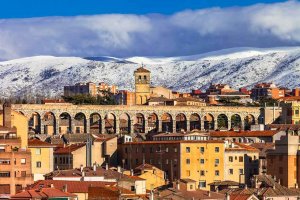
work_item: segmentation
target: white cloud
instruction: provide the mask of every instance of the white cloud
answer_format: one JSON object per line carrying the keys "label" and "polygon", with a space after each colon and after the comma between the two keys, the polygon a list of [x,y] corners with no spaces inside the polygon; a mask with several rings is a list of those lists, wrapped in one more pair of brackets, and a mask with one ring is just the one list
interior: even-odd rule
{"label": "white cloud", "polygon": [[20,19],[0,19],[0,59],[9,59],[27,56],[40,55],[78,56],[97,56],[106,55],[123,57],[132,56],[166,56],[187,55],[234,47],[264,47],[300,45],[300,3],[296,0],[282,3],[268,4],[260,4],[248,7],[216,8],[184,11],[170,15],[123,15],[119,14],[69,17],[55,17]]}

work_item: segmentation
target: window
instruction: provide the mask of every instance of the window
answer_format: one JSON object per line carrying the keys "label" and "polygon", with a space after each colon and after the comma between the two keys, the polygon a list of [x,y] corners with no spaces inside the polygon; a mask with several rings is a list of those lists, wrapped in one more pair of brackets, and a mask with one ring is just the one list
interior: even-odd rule
{"label": "window", "polygon": [[168,152],[168,147],[166,147],[165,150],[165,152]]}
{"label": "window", "polygon": [[153,159],[150,159],[150,164],[153,164]]}
{"label": "window", "polygon": [[215,165],[218,165],[219,163],[219,159],[215,159]]}
{"label": "window", "polygon": [[80,133],[80,127],[76,127],[76,133]]}
{"label": "window", "polygon": [[239,156],[239,162],[243,162],[243,157],[241,156]]}
{"label": "window", "polygon": [[200,153],[204,153],[205,149],[204,151],[204,147],[200,147]]}
{"label": "window", "polygon": [[219,147],[215,147],[215,152],[218,153],[219,151]]}
{"label": "window", "polygon": [[174,152],[176,153],[177,152],[177,148],[175,146],[174,148]]}
{"label": "window", "polygon": [[298,115],[299,115],[299,110],[295,110],[295,114]]}
{"label": "window", "polygon": [[190,170],[186,170],[186,176],[190,176]]}
{"label": "window", "polygon": [[199,188],[206,188],[206,181],[199,181]]}
{"label": "window", "polygon": [[190,153],[190,147],[186,147],[186,153]]}
{"label": "window", "polygon": [[191,183],[190,188],[192,191],[193,189],[193,185]]}
{"label": "window", "polygon": [[233,175],[231,174],[233,174],[233,169],[229,169],[229,174]]}
{"label": "window", "polygon": [[35,151],[36,156],[37,155],[41,155],[41,148],[36,148]]}
{"label": "window", "polygon": [[190,159],[186,159],[186,164],[190,164]]}
{"label": "window", "polygon": [[243,169],[239,169],[239,174],[243,174]]}
{"label": "window", "polygon": [[10,172],[0,172],[0,177],[10,177]]}
{"label": "window", "polygon": [[153,149],[154,148],[150,147],[150,153],[153,153]]}
{"label": "window", "polygon": [[26,164],[26,159],[24,158],[21,159],[21,164]]}
{"label": "window", "polygon": [[165,161],[165,165],[166,163],[168,166],[169,162],[167,158]]}
{"label": "window", "polygon": [[205,160],[204,159],[200,159],[200,164],[204,164],[205,162]]}
{"label": "window", "polygon": [[10,163],[10,159],[0,159],[0,164],[3,165],[9,165]]}
{"label": "window", "polygon": [[127,147],[125,147],[125,153],[128,153]]}
{"label": "window", "polygon": [[138,147],[136,147],[136,153],[140,152],[139,151]]}
{"label": "window", "polygon": [[219,176],[219,170],[215,170],[215,176]]}
{"label": "window", "polygon": [[37,168],[41,168],[41,162],[39,160],[37,163],[36,161],[36,166]]}
{"label": "window", "polygon": [[200,171],[200,176],[205,176],[205,171],[203,170]]}
{"label": "window", "polygon": [[233,162],[233,157],[231,156],[229,156],[229,162]]}
{"label": "window", "polygon": [[135,186],[131,186],[131,191],[135,191]]}
{"label": "window", "polygon": [[21,177],[26,177],[26,171],[21,171]]}
{"label": "window", "polygon": [[138,159],[137,160],[136,158],[135,163],[138,164]]}

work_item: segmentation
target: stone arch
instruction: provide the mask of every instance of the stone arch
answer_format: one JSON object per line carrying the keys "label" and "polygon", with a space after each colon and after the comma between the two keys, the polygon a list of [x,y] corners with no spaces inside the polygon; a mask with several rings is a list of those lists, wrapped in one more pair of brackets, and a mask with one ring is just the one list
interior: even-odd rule
{"label": "stone arch", "polygon": [[190,116],[190,129],[191,131],[195,129],[196,129],[200,130],[201,128],[201,119],[200,115],[199,115],[196,113],[192,113]]}
{"label": "stone arch", "polygon": [[157,114],[155,113],[150,113],[152,114],[148,115],[148,127],[145,128],[149,130],[147,131],[150,133],[158,132],[159,124],[159,119]]}
{"label": "stone arch", "polygon": [[89,121],[90,119],[90,133],[93,134],[97,134],[101,133],[102,129],[101,126],[102,128],[102,124],[101,115],[98,113],[94,113],[90,114]]}
{"label": "stone arch", "polygon": [[133,129],[135,133],[144,133],[145,131],[145,118],[144,114],[140,113],[136,113],[133,119],[133,127],[134,125]]}
{"label": "stone arch", "polygon": [[176,132],[180,132],[181,130],[186,131],[187,131],[187,119],[185,114],[181,113],[177,114],[175,118],[176,118]]}
{"label": "stone arch", "polygon": [[205,114],[203,118],[204,124],[204,129],[207,130],[213,130],[215,129],[214,125],[215,119],[213,115],[209,113]]}
{"label": "stone arch", "polygon": [[244,121],[244,129],[246,130],[250,130],[252,124],[253,126],[255,123],[255,117],[251,114],[247,114],[249,115],[245,116]]}
{"label": "stone arch", "polygon": [[72,119],[70,114],[66,112],[64,112],[59,115],[59,132],[60,134],[71,133],[72,131]]}
{"label": "stone arch", "polygon": [[236,130],[238,130],[242,128],[242,120],[240,115],[236,114],[235,114],[231,116],[231,129]]}
{"label": "stone arch", "polygon": [[[29,118],[28,125],[29,132],[34,132],[36,134],[41,134],[41,117],[39,113],[38,112],[34,112],[34,114],[33,112]],[[20,113],[24,115],[24,114],[20,112]]]}
{"label": "stone arch", "polygon": [[109,114],[106,114],[104,120],[105,118],[105,133],[112,134],[116,134],[116,118],[115,114],[111,113],[107,113]]}
{"label": "stone arch", "polygon": [[122,113],[119,117],[119,123],[120,123],[119,127],[120,131],[119,130],[120,134],[129,134],[131,131],[131,124],[130,115],[127,113]]}
{"label": "stone arch", "polygon": [[87,133],[87,122],[86,115],[84,113],[80,112],[78,114],[77,112],[75,116],[74,117],[74,131],[72,132],[77,133]]}
{"label": "stone arch", "polygon": [[220,130],[228,130],[228,119],[227,115],[223,114],[219,114],[217,118],[217,128]]}
{"label": "stone arch", "polygon": [[43,123],[42,121],[43,126],[43,130],[44,134],[53,135],[59,134],[57,133],[56,132],[56,118],[54,114],[55,113],[50,112],[46,112],[43,116]]}
{"label": "stone arch", "polygon": [[163,113],[161,117],[162,123],[162,132],[173,132],[173,122],[172,115],[168,113],[164,113],[164,115]]}

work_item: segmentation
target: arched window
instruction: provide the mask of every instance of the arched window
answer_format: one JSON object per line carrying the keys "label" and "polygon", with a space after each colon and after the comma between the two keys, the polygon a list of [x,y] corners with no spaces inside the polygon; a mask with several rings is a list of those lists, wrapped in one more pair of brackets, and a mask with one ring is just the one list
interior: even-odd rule
{"label": "arched window", "polygon": [[144,80],[147,80],[147,76],[145,74],[144,76]]}

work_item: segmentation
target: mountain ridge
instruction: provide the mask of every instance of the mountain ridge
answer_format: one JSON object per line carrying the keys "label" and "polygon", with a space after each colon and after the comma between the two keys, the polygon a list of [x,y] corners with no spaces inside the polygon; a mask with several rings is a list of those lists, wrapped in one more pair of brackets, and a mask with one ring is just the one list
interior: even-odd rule
{"label": "mountain ridge", "polygon": [[106,82],[110,84],[118,85],[120,89],[134,90],[133,71],[142,64],[151,71],[151,83],[155,86],[161,85],[174,90],[183,91],[189,91],[192,89],[205,89],[212,83],[229,83],[233,88],[246,87],[250,87],[259,82],[274,82],[280,86],[293,88],[300,86],[300,47],[289,47],[287,48],[271,48],[267,49],[251,48],[239,48],[229,49],[203,54],[189,56],[167,57],[142,57],[120,58],[105,56],[81,58],[79,57],[68,57],[42,56],[29,57],[0,62],[0,73],[1,83],[0,87],[1,95],[6,97],[13,96],[23,96],[27,94],[38,94],[51,97],[62,95],[64,85],[71,85],[77,82],[85,82],[89,81],[98,82]]}

